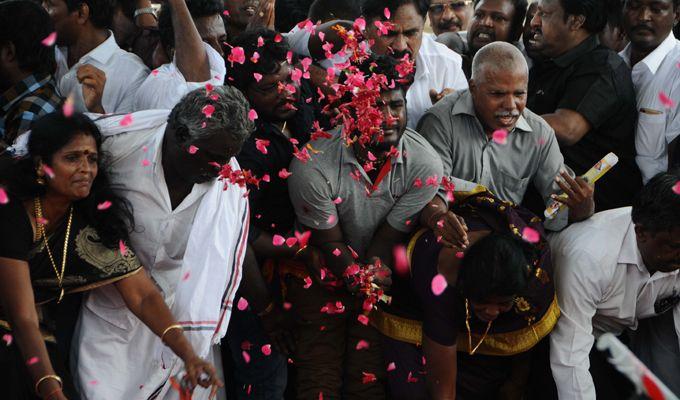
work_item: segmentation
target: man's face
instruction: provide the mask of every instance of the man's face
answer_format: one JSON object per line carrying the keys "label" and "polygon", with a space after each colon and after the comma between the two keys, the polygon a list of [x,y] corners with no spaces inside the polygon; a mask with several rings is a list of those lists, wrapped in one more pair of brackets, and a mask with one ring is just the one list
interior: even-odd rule
{"label": "man's face", "polygon": [[529,41],[538,48],[541,48],[542,55],[552,58],[557,57],[569,50],[566,39],[569,35],[570,31],[564,17],[564,11],[559,0],[539,0],[537,8],[537,11],[531,21],[531,27],[537,31]]}
{"label": "man's face", "polygon": [[624,6],[623,22],[626,33],[634,48],[644,51],[651,51],[660,45],[672,30],[674,25],[678,20],[679,10],[674,10],[673,5],[673,0],[627,0]]}
{"label": "man's face", "polygon": [[530,25],[536,13],[538,4],[534,2],[530,4],[528,8],[524,25],[522,38],[526,52],[533,59],[540,59],[541,57],[540,53],[542,49],[541,42],[535,40],[535,36],[540,33],[540,28],[534,28]]}
{"label": "man's face", "polygon": [[196,18],[194,22],[201,39],[212,47],[224,58],[224,52],[223,43],[227,41],[227,36],[222,18],[219,14],[214,14],[214,15]]}
{"label": "man's face", "polygon": [[481,302],[470,301],[471,308],[475,316],[482,321],[487,322],[493,321],[501,314],[510,311],[514,304],[514,297],[510,296],[492,296]]}
{"label": "man's face", "polygon": [[[260,81],[251,83],[246,90],[245,94],[249,101],[253,109],[257,112],[260,119],[269,122],[282,122],[291,119],[296,113],[295,105],[298,101],[300,96],[299,91],[299,87],[293,83],[290,77],[293,69],[286,61],[282,61],[279,68],[275,73],[264,75]],[[296,88],[294,93],[284,89],[279,84],[291,85]]]}
{"label": "man's face", "polygon": [[66,46],[75,42],[77,38],[78,16],[78,10],[70,11],[68,9],[65,1],[61,0],[43,0],[42,5],[53,21],[57,35],[56,40],[56,44],[60,46]]}
{"label": "man's face", "polygon": [[468,38],[471,50],[473,54],[486,44],[497,41],[511,42],[518,39],[512,37],[512,22],[514,14],[514,7],[511,1],[507,0],[481,0],[476,6],[471,23]]}
{"label": "man's face", "polygon": [[388,152],[392,146],[396,147],[406,128],[407,118],[406,102],[403,91],[400,89],[381,93],[381,99],[377,106],[381,109],[383,116],[382,130],[384,135],[382,142],[376,143],[371,143],[370,148],[378,152]]}
{"label": "man's face", "polygon": [[669,231],[651,232],[646,231],[643,227],[636,225],[635,230],[637,239],[638,247],[644,263],[648,270],[652,271],[671,272],[680,269],[680,228],[676,228]]}
{"label": "man's face", "polygon": [[528,75],[525,70],[518,68],[510,71],[500,70],[491,65],[482,68],[480,76],[470,80],[470,89],[476,113],[487,134],[491,135],[496,130],[512,131],[525,107],[527,98]]}
{"label": "man's face", "polygon": [[366,32],[368,38],[375,41],[371,49],[375,53],[381,55],[389,54],[394,56],[395,58],[400,59],[406,54],[410,54],[410,59],[414,60],[418,53],[422,40],[422,34],[424,26],[424,18],[418,14],[416,6],[410,3],[402,6],[392,13],[392,19],[389,21],[394,25],[394,29],[390,30],[387,35],[379,36],[379,31],[374,23],[378,19],[369,21],[368,20]]}
{"label": "man's face", "polygon": [[[175,148],[171,156],[173,167],[176,171],[186,182],[190,182],[196,184],[204,183],[216,178],[221,170],[220,166],[227,164],[232,157],[239,153],[241,149],[241,145],[234,143],[226,133],[220,133],[209,137],[195,140],[191,140],[185,143],[174,143]],[[189,150],[190,146],[194,146],[198,149],[192,154]]]}
{"label": "man's face", "polygon": [[433,32],[437,35],[446,32],[457,32],[467,30],[472,13],[473,8],[471,0],[432,0],[429,9],[428,14]]}
{"label": "man's face", "polygon": [[224,8],[229,14],[226,18],[228,23],[242,29],[246,27],[250,19],[255,13],[259,5],[260,0],[224,0]]}

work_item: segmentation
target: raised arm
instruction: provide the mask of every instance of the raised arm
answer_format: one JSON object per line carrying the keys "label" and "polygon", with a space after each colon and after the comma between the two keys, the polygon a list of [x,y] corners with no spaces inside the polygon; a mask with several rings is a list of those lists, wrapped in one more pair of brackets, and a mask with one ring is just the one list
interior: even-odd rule
{"label": "raised arm", "polygon": [[176,65],[184,77],[187,82],[202,82],[211,79],[209,61],[203,43],[184,0],[168,0],[168,5],[170,9],[174,34]]}

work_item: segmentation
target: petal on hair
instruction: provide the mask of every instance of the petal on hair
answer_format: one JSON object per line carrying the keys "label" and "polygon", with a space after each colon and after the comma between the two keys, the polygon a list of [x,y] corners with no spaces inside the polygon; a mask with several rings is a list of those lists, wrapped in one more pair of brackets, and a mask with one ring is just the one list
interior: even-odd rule
{"label": "petal on hair", "polygon": [[204,106],[201,111],[204,115],[207,118],[211,118],[211,117],[215,110],[215,107],[211,104],[207,104],[209,105]]}
{"label": "petal on hair", "polygon": [[56,31],[51,33],[41,41],[41,44],[44,46],[49,47],[53,45],[56,41],[57,36],[57,32]]}
{"label": "petal on hair", "polygon": [[250,111],[248,113],[248,117],[251,121],[255,121],[258,117],[258,115],[256,111],[254,109],[250,109]]}

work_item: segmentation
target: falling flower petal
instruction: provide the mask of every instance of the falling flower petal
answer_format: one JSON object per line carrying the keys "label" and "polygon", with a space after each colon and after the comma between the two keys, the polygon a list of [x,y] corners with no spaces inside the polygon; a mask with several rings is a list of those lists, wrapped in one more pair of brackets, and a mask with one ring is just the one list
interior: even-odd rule
{"label": "falling flower petal", "polygon": [[460,251],[455,253],[455,257],[461,259],[464,257],[464,252]]}
{"label": "falling flower petal", "polygon": [[268,145],[269,147],[270,141],[268,140],[260,139],[256,139],[256,146],[257,150],[261,152],[263,154],[268,154],[267,147]]}
{"label": "falling flower petal", "polygon": [[337,205],[341,203],[343,202],[341,201],[343,201],[341,197],[338,197],[332,201],[333,203]]}
{"label": "falling flower petal", "polygon": [[190,145],[188,149],[189,154],[196,154],[196,153],[199,149],[199,148],[193,145]]}
{"label": "falling flower petal", "polygon": [[43,170],[47,176],[51,179],[54,179],[55,175],[55,174],[52,168],[45,164],[43,164]]}
{"label": "falling flower petal", "polygon": [[360,31],[364,31],[366,27],[366,20],[363,18],[357,18],[354,22],[353,27],[355,30]]}
{"label": "falling flower petal", "polygon": [[111,202],[107,200],[97,205],[97,209],[101,211],[105,210],[111,207],[112,203]]}
{"label": "falling flower petal", "polygon": [[0,204],[2,204],[3,205],[8,203],[9,202],[9,198],[4,188],[0,187]]}
{"label": "falling flower petal", "polygon": [[248,301],[244,298],[242,297],[238,299],[237,306],[238,310],[243,311],[247,309],[248,307]]}
{"label": "falling flower petal", "polygon": [[266,344],[261,347],[261,349],[262,353],[266,356],[267,356],[271,355],[272,349],[271,351],[271,346],[270,344]]}
{"label": "falling flower petal", "polygon": [[243,350],[242,352],[242,356],[244,360],[244,361],[247,365],[249,363],[251,358],[250,357],[249,353],[247,351]]}
{"label": "falling flower petal", "polygon": [[391,15],[389,8],[385,8],[384,11],[384,15],[386,19],[390,19]]}
{"label": "falling flower petal", "polygon": [[335,248],[332,252],[333,255],[337,257],[341,255],[341,251],[337,248]]}
{"label": "falling flower petal", "polygon": [[225,16],[229,16],[230,14],[228,10],[225,10],[221,13]]}
{"label": "falling flower petal", "polygon": [[121,255],[126,256],[127,254],[127,248],[124,243],[123,240],[119,240],[119,248]]}
{"label": "falling flower petal", "polygon": [[119,125],[125,127],[126,127],[132,124],[133,120],[132,114],[127,114],[120,120]]}
{"label": "falling flower petal", "polygon": [[244,49],[241,47],[233,47],[230,52],[229,56],[227,57],[227,61],[231,62],[232,67],[234,63],[243,64],[245,63],[245,58],[246,60]]}
{"label": "falling flower petal", "polygon": [[285,238],[280,235],[276,234],[273,237],[273,245],[276,246],[280,246],[284,244],[285,242]]}
{"label": "falling flower petal", "polygon": [[492,140],[496,143],[501,145],[505,145],[507,142],[507,136],[508,134],[506,130],[500,129],[495,131],[494,131],[492,135]]}
{"label": "falling flower petal", "polygon": [[535,243],[539,242],[540,238],[539,232],[534,229],[529,227],[525,227],[522,232],[522,239],[530,243]]}
{"label": "falling flower petal", "polygon": [[368,349],[370,346],[369,342],[368,342],[364,340],[359,340],[356,346],[356,350]]}
{"label": "falling flower petal", "polygon": [[53,46],[56,41],[57,36],[57,32],[56,31],[51,33],[41,41],[41,44],[47,47]]}
{"label": "falling flower petal", "polygon": [[[673,187],[672,191],[678,195],[680,195],[680,181],[678,181]],[[2,203],[2,201],[0,198],[0,203]]]}
{"label": "falling flower petal", "polygon": [[311,235],[311,231],[306,231],[302,233],[301,233],[297,231],[294,232],[296,239],[297,237],[300,248],[302,248],[306,247],[308,242]]}
{"label": "falling flower petal", "polygon": [[4,334],[2,338],[4,342],[5,342],[7,346],[10,346],[13,340],[13,338],[11,334]]}
{"label": "falling flower petal", "polygon": [[69,95],[65,101],[62,108],[63,113],[66,118],[71,117],[74,111],[74,103],[73,99],[71,95]]}
{"label": "falling flower petal", "polygon": [[258,116],[257,112],[253,109],[251,109],[248,114],[248,118],[252,121],[255,121],[258,117]]}
{"label": "falling flower petal", "polygon": [[298,240],[294,237],[289,237],[291,238],[287,238],[285,242],[288,247],[291,248],[296,244]]}
{"label": "falling flower petal", "polygon": [[365,384],[375,382],[377,379],[375,375],[375,374],[364,372],[362,372],[363,377],[362,378],[362,383]]}
{"label": "falling flower petal", "polygon": [[282,35],[278,33],[277,33],[274,38],[274,42],[276,43],[280,43],[283,39]]}
{"label": "falling flower petal", "polygon": [[39,358],[35,356],[30,358],[26,361],[26,365],[31,366],[29,365],[33,365],[39,362]]}
{"label": "falling flower petal", "polygon": [[396,370],[396,366],[395,362],[390,362],[388,365],[386,370],[389,372],[395,370]]}
{"label": "falling flower petal", "polygon": [[285,167],[278,172],[278,176],[282,179],[286,179],[292,175],[291,171],[290,173]]}
{"label": "falling flower petal", "polygon": [[438,296],[441,295],[448,285],[446,280],[443,275],[439,274],[437,274],[433,279],[431,283],[431,289],[434,295]]}
{"label": "falling flower petal", "polygon": [[208,104],[202,108],[202,112],[206,118],[211,118],[211,117],[215,110],[215,108],[212,104]]}
{"label": "falling flower petal", "polygon": [[304,278],[305,285],[303,286],[306,290],[307,289],[312,286],[312,279],[308,276]]}
{"label": "falling flower petal", "polygon": [[256,82],[260,82],[260,81],[262,78],[263,77],[262,74],[258,73],[253,73],[253,76],[256,81]]}
{"label": "falling flower petal", "polygon": [[406,276],[408,273],[408,261],[406,247],[402,245],[398,245],[393,248],[393,255],[395,271],[398,275],[402,276]]}
{"label": "falling flower petal", "polygon": [[413,378],[412,372],[409,372],[407,379],[407,382],[410,383],[414,383],[418,382],[418,378],[414,377]]}
{"label": "falling flower petal", "polygon": [[660,91],[659,94],[659,99],[663,106],[668,109],[674,108],[675,105],[673,99],[670,98],[664,91]]}
{"label": "falling flower petal", "polygon": [[150,161],[147,159],[143,159],[142,162],[142,166],[144,166],[145,167],[150,165]]}
{"label": "falling flower petal", "polygon": [[368,326],[369,321],[369,317],[363,314],[359,314],[357,317],[357,320],[362,324],[366,326]]}

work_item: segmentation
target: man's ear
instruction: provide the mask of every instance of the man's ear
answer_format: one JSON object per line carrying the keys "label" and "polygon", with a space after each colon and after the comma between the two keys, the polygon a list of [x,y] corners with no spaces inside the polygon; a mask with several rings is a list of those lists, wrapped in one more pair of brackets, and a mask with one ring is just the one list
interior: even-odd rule
{"label": "man's ear", "polygon": [[12,42],[8,41],[0,45],[0,61],[4,64],[8,63],[12,63],[16,61],[16,48]]}
{"label": "man's ear", "polygon": [[587,18],[583,15],[569,15],[567,22],[568,28],[572,31],[576,31],[580,29],[584,26],[586,19]]}
{"label": "man's ear", "polygon": [[651,239],[651,234],[640,225],[635,223],[634,227],[636,235],[637,238],[640,243],[644,243]]}
{"label": "man's ear", "polygon": [[472,91],[475,89],[476,89],[476,83],[474,79],[472,78],[468,80],[469,90]]}
{"label": "man's ear", "polygon": [[78,21],[81,25],[85,23],[89,20],[90,16],[90,14],[89,5],[84,2],[80,4],[80,5],[76,12],[77,12]]}

